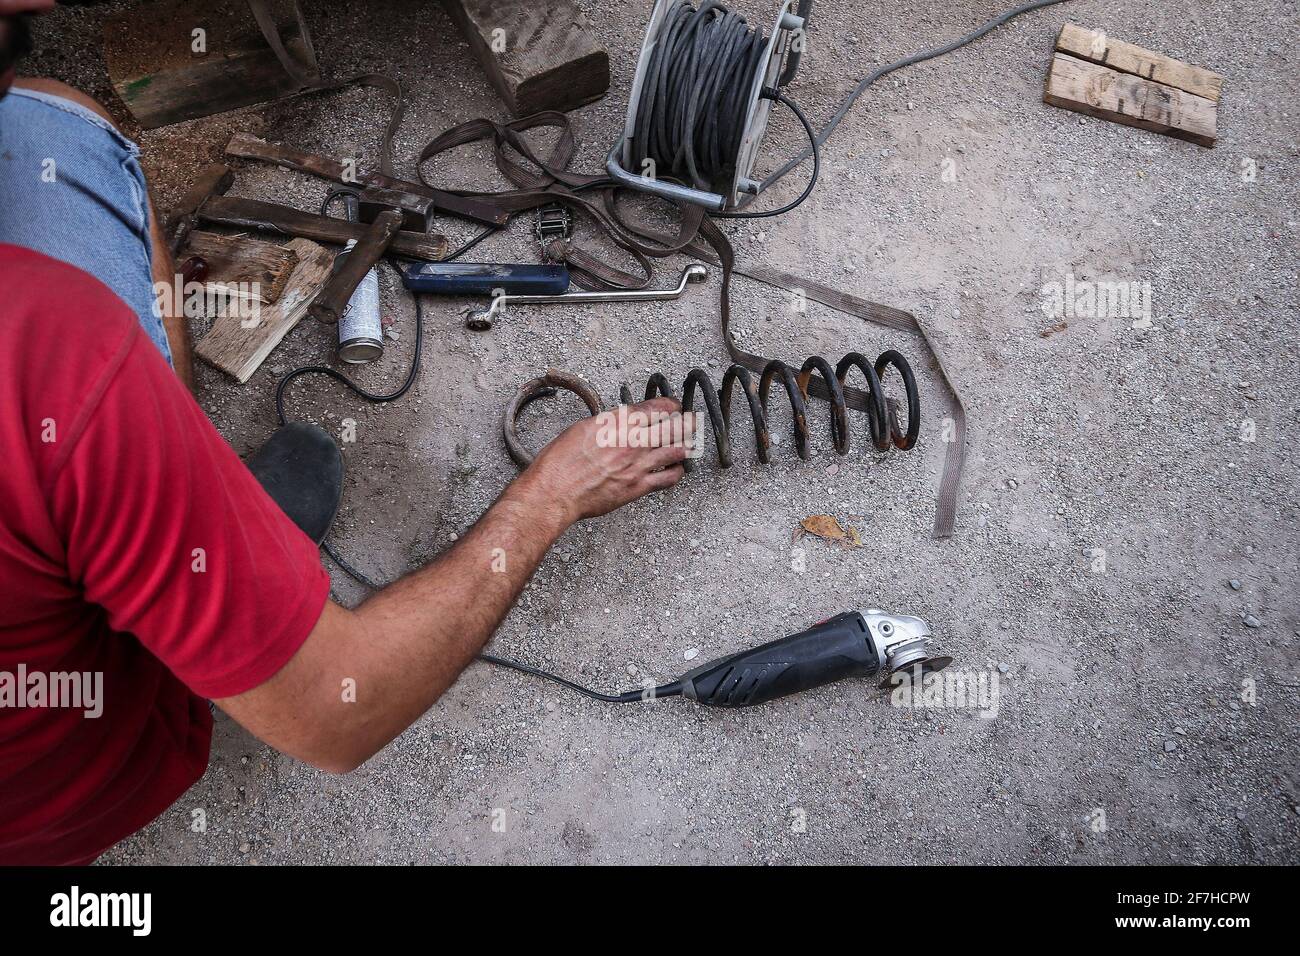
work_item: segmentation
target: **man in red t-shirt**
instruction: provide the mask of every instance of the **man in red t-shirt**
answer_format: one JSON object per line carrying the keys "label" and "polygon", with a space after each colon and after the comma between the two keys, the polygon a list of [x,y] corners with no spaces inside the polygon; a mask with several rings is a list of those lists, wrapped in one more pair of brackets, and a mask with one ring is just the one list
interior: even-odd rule
{"label": "man in red t-shirt", "polygon": [[[182,326],[131,307],[150,275],[172,272],[131,166],[133,145],[102,123],[103,113],[73,89],[34,82],[0,100],[0,398],[0,748],[0,864],[84,863],[159,815],[201,776],[207,764],[211,727],[208,699],[269,745],[326,770],[345,773],[370,757],[421,715],[455,680],[492,634],[552,543],[573,523],[611,510],[680,479],[689,425],[674,420],[676,403],[662,398],[639,406],[655,423],[636,427],[623,447],[601,447],[596,418],[577,424],[551,443],[462,538],[439,558],[349,611],[333,603],[315,544],[285,516],[207,420],[167,360],[186,358]],[[37,126],[41,152],[23,154],[21,139]],[[39,176],[52,151],[60,172],[52,185]],[[81,248],[99,252],[75,262]],[[62,136],[77,140],[61,153]]]}

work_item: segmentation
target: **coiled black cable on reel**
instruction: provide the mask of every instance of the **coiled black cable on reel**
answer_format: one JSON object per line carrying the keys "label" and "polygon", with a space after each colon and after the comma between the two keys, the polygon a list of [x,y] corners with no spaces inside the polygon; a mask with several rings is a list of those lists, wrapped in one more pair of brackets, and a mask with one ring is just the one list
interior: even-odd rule
{"label": "coiled black cable on reel", "polygon": [[[794,75],[802,48],[804,26],[812,0],[800,0],[796,14],[794,0],[782,0],[774,26],[766,35],[718,0],[701,0],[698,7],[688,0],[656,0],[632,85],[623,138],[611,151],[606,164],[610,176],[621,185],[667,198],[701,205],[717,216],[743,218],[776,215],[793,209],[810,194],[819,171],[815,132],[798,106],[779,91]],[[749,214],[735,211],[762,187],[751,176],[772,102],[780,102],[795,114],[813,145],[813,177],[800,197],[782,208]]]}
{"label": "coiled black cable on reel", "polygon": [[[866,381],[869,398],[867,413],[872,446],[879,451],[912,449],[920,431],[920,403],[915,377],[906,359],[898,351],[886,350],[873,363],[860,353],[850,352],[833,367],[822,356],[809,356],[798,372],[777,358],[766,364],[756,383],[748,368],[734,363],[724,373],[719,389],[705,370],[696,367],[686,376],[680,397],[682,411],[694,411],[697,394],[703,401],[717,453],[719,468],[732,465],[731,432],[733,400],[737,386],[745,397],[754,427],[759,462],[769,464],[772,441],[768,415],[772,384],[781,384],[790,403],[795,450],[801,460],[809,457],[809,428],[807,420],[808,385],[814,373],[822,378],[829,394],[832,443],[837,454],[847,454],[850,444],[848,409],[842,389],[855,368]],[[604,410],[600,398],[586,382],[569,373],[553,370],[522,385],[503,414],[503,432],[509,454],[520,468],[526,467],[535,455],[522,445],[517,430],[518,417],[530,403],[565,389],[580,397],[593,416]],[[906,428],[899,424],[896,401],[886,397],[881,379],[892,366],[902,379],[906,397]],[[643,397],[648,400],[660,396],[679,398],[671,384],[661,372],[648,378]],[[620,401],[626,405],[636,401],[628,384],[620,388]],[[688,458],[684,467],[689,471],[694,465]]]}

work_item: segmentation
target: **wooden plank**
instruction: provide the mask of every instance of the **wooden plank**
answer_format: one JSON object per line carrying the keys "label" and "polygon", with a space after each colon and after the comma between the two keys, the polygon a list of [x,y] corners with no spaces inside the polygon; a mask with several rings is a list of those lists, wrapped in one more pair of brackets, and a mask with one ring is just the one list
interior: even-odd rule
{"label": "wooden plank", "polygon": [[1102,31],[1092,30],[1067,22],[1062,28],[1056,42],[1056,50],[1125,73],[1131,74],[1205,98],[1217,103],[1220,97],[1224,78],[1221,74],[1174,59],[1129,43],[1112,39]]}
{"label": "wooden plank", "polygon": [[209,264],[205,286],[207,291],[247,299],[253,298],[263,304],[272,304],[280,298],[298,261],[298,257],[291,248],[247,237],[230,237],[207,232],[192,232],[184,254],[201,256]]}
{"label": "wooden plank", "polygon": [[[129,9],[107,21],[104,28],[104,56],[108,74],[118,95],[144,128],[153,128],[262,102],[297,92],[303,87],[287,72],[261,34],[244,0],[213,0],[197,5],[188,0],[156,0]],[[275,12],[285,44],[298,61],[316,62],[309,38],[300,31],[292,2],[278,4]]]}
{"label": "wooden plank", "polygon": [[305,239],[294,239],[285,246],[298,260],[282,295],[275,304],[260,309],[255,321],[250,323],[246,316],[232,311],[215,319],[211,328],[194,349],[197,355],[242,383],[246,382],[285,335],[306,315],[311,302],[324,286],[332,270],[334,255],[329,249]]}
{"label": "wooden plank", "polygon": [[[215,195],[200,207],[198,217],[203,221],[243,229],[251,229],[341,245],[352,239],[361,241],[369,227],[363,224],[301,211],[281,204]],[[440,235],[399,231],[393,239],[390,248],[393,253],[425,261],[438,261],[445,257],[448,250],[446,237]]]}
{"label": "wooden plank", "polygon": [[279,166],[351,186],[373,186],[393,189],[433,199],[438,213],[475,221],[485,225],[505,225],[509,219],[509,213],[496,205],[480,199],[459,196],[418,183],[393,178],[378,172],[355,169],[337,160],[290,147],[271,143],[245,133],[234,133],[226,148],[227,155],[270,162]]}
{"label": "wooden plank", "polygon": [[546,110],[566,111],[601,98],[609,88],[609,65],[607,52],[597,43],[586,19],[572,0],[442,0],[446,9],[467,39],[488,78],[514,116],[523,116]]}
{"label": "wooden plank", "polygon": [[1170,87],[1060,53],[1054,55],[1047,79],[1044,100],[1050,104],[1123,124],[1142,128],[1187,140],[1203,146],[1214,146],[1217,136],[1217,111],[1213,101]]}

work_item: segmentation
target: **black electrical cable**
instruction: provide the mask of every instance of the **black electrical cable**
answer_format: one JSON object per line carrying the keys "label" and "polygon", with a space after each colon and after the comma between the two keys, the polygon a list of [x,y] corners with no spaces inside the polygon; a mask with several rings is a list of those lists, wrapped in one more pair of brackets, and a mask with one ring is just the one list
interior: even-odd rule
{"label": "black electrical cable", "polygon": [[[678,0],[663,16],[645,64],[631,143],[633,166],[660,178],[677,180],[702,190],[721,192],[730,190],[748,125],[751,90],[767,64],[768,39],[760,31],[751,29],[743,16],[726,8],[719,0],[704,0],[697,9],[687,0]],[[809,137],[814,165],[811,179],[799,198],[778,208],[755,212],[714,212],[718,218],[753,219],[777,216],[793,210],[808,198],[817,180],[820,162],[814,129],[797,105],[774,88],[763,88],[759,96],[782,103],[794,113]]]}
{"label": "black electrical cable", "polygon": [[863,78],[841,102],[832,116],[815,136],[810,147],[790,159],[777,170],[762,181],[759,192],[766,190],[815,153],[818,147],[823,146],[863,92],[878,79],[898,70],[954,51],[980,38],[997,27],[1025,13],[1066,1],[1062,0],[1036,0],[1000,14],[977,29],[944,45],[920,52],[884,65]]}
{"label": "black electrical cable", "polygon": [[786,205],[774,209],[751,212],[735,211],[730,212],[718,211],[711,213],[716,218],[749,219],[767,218],[783,214],[796,208],[807,199],[818,181],[820,170],[820,149],[813,128],[803,112],[795,103],[777,90],[768,88],[763,91],[763,96],[781,103],[791,110],[803,127],[809,137],[813,167],[810,179],[800,196]]}
{"label": "black electrical cable", "polygon": [[629,691],[616,694],[606,694],[589,688],[547,671],[511,660],[482,653],[477,656],[482,661],[511,669],[557,683],[592,699],[609,703],[632,703],[664,697],[680,696],[682,692],[682,683],[678,680],[650,689]]}
{"label": "black electrical cable", "polygon": [[[284,394],[291,382],[304,375],[315,374],[325,375],[341,383],[358,396],[372,403],[383,403],[397,400],[409,391],[418,373],[423,348],[423,311],[418,293],[414,298],[416,318],[414,334],[412,364],[403,383],[393,392],[386,394],[369,392],[335,369],[323,366],[304,366],[292,370],[283,377],[277,385],[275,396],[277,415],[281,426],[287,424],[284,403]],[[329,541],[324,541],[321,548],[343,571],[360,583],[373,590],[378,590],[381,586],[353,566],[333,549]],[[442,261],[451,261],[466,253],[501,227],[491,226],[473,237]],[[327,193],[321,205],[321,214],[325,215],[335,198],[354,192],[345,188],[334,188]]]}
{"label": "black electrical cable", "polygon": [[665,12],[646,63],[633,135],[633,166],[645,171],[649,159],[653,176],[677,178],[701,190],[718,190],[733,173],[745,132],[749,95],[758,72],[764,65],[766,42],[761,31],[752,30],[743,16],[724,7],[719,0],[703,0],[698,9],[685,0],[679,0]]}

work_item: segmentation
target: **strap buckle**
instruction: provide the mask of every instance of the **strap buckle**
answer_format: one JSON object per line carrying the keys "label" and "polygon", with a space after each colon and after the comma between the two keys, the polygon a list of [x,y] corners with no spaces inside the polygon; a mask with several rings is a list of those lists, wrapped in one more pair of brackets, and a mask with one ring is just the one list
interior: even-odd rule
{"label": "strap buckle", "polygon": [[569,211],[564,205],[557,203],[549,203],[537,208],[536,215],[536,221],[534,230],[544,253],[549,242],[555,239],[569,239],[572,234],[572,219]]}

